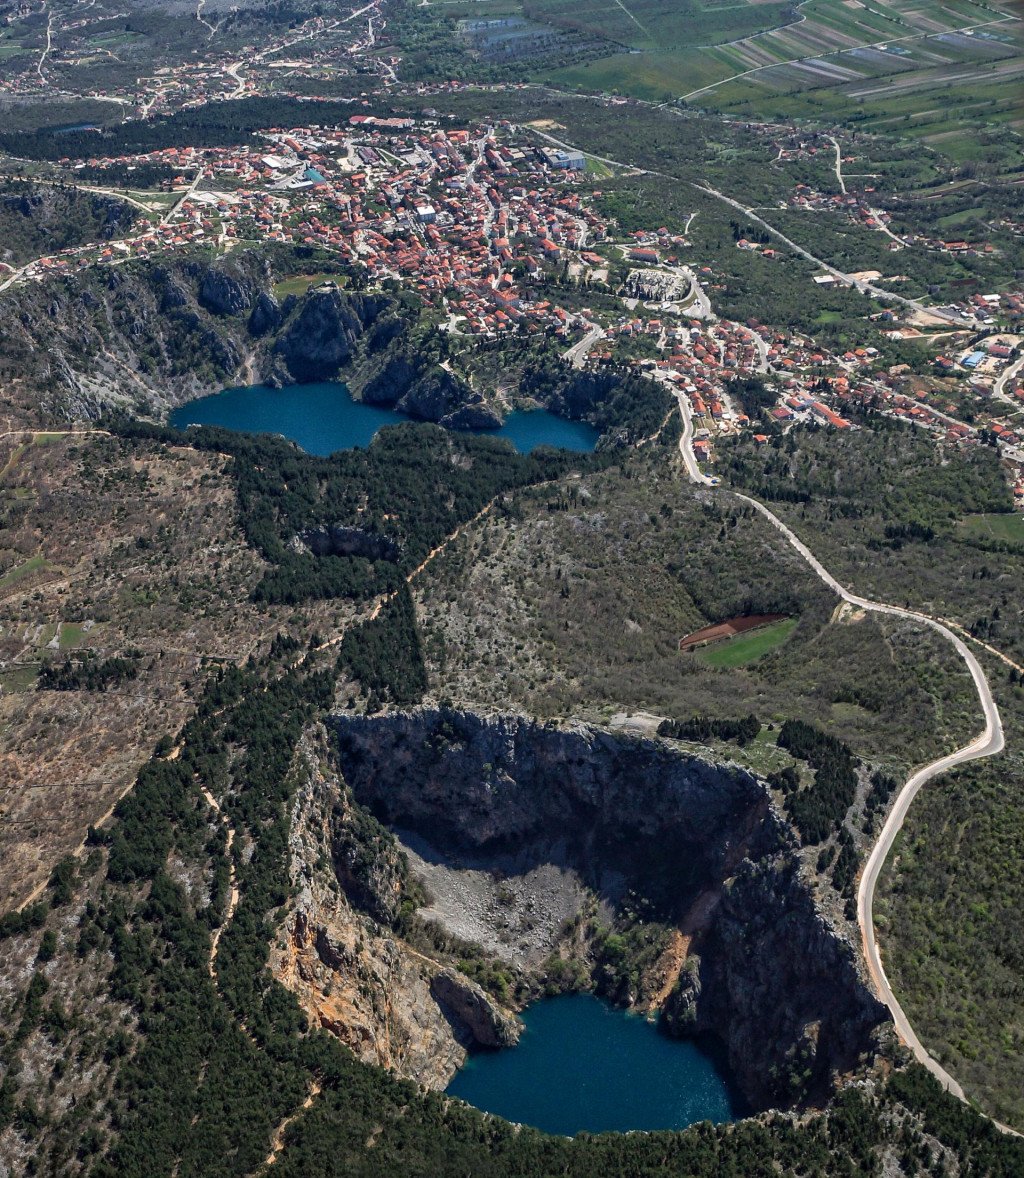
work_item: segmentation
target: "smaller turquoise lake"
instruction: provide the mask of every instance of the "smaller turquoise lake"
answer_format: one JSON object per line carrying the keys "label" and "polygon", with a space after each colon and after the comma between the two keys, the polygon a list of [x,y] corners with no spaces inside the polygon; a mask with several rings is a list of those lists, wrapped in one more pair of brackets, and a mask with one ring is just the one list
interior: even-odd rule
{"label": "smaller turquoise lake", "polygon": [[643,1018],[613,1008],[588,994],[541,1000],[522,1013],[525,1029],[517,1047],[472,1054],[450,1083],[446,1092],[484,1111],[558,1135],[573,1136],[580,1132],[681,1129],[705,1119],[718,1123],[734,1120],[743,1115],[742,1101],[732,1088],[723,1068],[695,1042],[668,1039]]}
{"label": "smaller turquoise lake", "polygon": [[[180,429],[192,425],[211,425],[239,431],[284,435],[309,453],[322,456],[341,450],[367,446],[380,427],[410,420],[405,414],[355,401],[343,383],[327,382],[291,386],[280,389],[259,385],[237,387],[187,403],[172,412],[169,423]],[[508,438],[520,453],[528,453],[541,444],[581,452],[593,451],[599,434],[586,423],[570,421],[543,410],[511,412],[499,429],[473,432]]]}

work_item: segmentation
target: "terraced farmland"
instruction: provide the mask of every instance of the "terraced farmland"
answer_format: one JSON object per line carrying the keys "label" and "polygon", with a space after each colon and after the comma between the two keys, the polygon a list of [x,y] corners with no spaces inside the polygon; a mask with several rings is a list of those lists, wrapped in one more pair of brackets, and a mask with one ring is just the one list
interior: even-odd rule
{"label": "terraced farmland", "polygon": [[[567,0],[537,0],[552,21],[563,19],[634,47],[634,51],[557,72],[551,80],[590,89],[611,89],[759,117],[808,117],[826,121],[863,124],[866,130],[890,131],[951,145],[950,154],[969,151],[977,126],[1024,128],[1024,103],[1019,99],[1024,78],[1024,23],[1014,8],[965,0],[897,0],[883,6],[876,0],[805,0],[791,8],[773,4],[664,11],[665,0],[626,0],[597,9],[574,9]],[[651,29],[657,30],[656,49],[650,44]],[[958,91],[956,104],[949,103],[949,90]]]}

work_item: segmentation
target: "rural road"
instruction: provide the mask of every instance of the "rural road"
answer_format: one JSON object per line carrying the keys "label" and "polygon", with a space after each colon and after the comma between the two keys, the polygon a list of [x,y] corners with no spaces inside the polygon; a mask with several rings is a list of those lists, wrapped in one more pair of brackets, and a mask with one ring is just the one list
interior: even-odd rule
{"label": "rural road", "polygon": [[[959,314],[940,308],[926,306],[918,301],[880,287],[841,270],[813,254],[756,214],[752,209],[711,186],[650,169],[646,169],[583,150],[584,156],[610,166],[626,169],[638,175],[652,175],[682,184],[688,183],[694,188],[728,205],[762,227],[773,237],[814,265],[824,270],[839,282],[875,299],[903,306],[917,314],[928,315],[959,325],[963,322]],[[531,128],[536,136],[566,150],[582,150],[541,131]]]}
{"label": "rural road", "polygon": [[875,935],[873,916],[874,894],[882,868],[917,793],[929,781],[968,761],[994,755],[1001,751],[1005,744],[1001,719],[985,674],[977,659],[962,640],[941,622],[912,610],[873,601],[852,593],[839,583],[785,524],[759,501],[738,492],[732,492],[741,500],[751,505],[769,520],[805,560],[820,579],[845,601],[864,610],[903,617],[927,625],[951,643],[966,665],[972,677],[984,715],[984,730],[969,744],[918,769],[903,785],[864,867],[858,890],[857,909],[865,961],[878,996],[888,1007],[899,1035],[920,1063],[930,1071],[949,1092],[966,1102],[964,1090],[927,1051],[921,1043],[896,997],[886,976]]}
{"label": "rural road", "polygon": [[677,399],[683,423],[683,431],[679,444],[680,453],[690,481],[699,484],[707,486],[713,485],[710,478],[700,471],[692,446],[694,429],[693,422],[693,412],[686,393],[681,390],[673,389]]}
{"label": "rural road", "polygon": [[817,257],[760,217],[750,208],[708,185],[693,183],[695,188],[722,201],[765,229],[768,233],[813,264],[823,269],[836,280],[855,289],[860,293],[878,300],[895,303],[919,314],[929,315],[960,325],[963,321],[959,313],[948,311],[943,308],[928,307],[918,301],[879,287],[870,282],[842,271],[829,263]]}
{"label": "rural road", "polygon": [[[838,582],[793,531],[763,503],[735,490],[732,494],[758,511],[793,547],[822,581],[844,601],[867,611],[897,616],[925,624],[951,643],[966,665],[974,683],[985,720],[983,731],[969,744],[916,770],[901,788],[864,867],[858,888],[857,909],[866,966],[878,996],[888,1007],[898,1033],[917,1059],[948,1091],[966,1103],[965,1091],[923,1047],[887,980],[876,939],[873,918],[873,901],[879,875],[916,795],[925,784],[961,764],[999,753],[1005,744],[1001,717],[980,663],[961,638],[941,622],[923,613],[861,597]],[[684,426],[680,447],[690,480],[707,486],[709,480],[698,469],[689,440],[692,435],[692,420],[683,396],[679,397]],[[999,1129],[1016,1135],[1016,1131],[994,1121]]]}
{"label": "rural road", "polygon": [[1006,385],[1020,374],[1024,368],[1024,354],[1021,357],[1006,368],[997,380],[993,389],[993,396],[1000,398],[1010,400],[1009,396],[1005,392]]}

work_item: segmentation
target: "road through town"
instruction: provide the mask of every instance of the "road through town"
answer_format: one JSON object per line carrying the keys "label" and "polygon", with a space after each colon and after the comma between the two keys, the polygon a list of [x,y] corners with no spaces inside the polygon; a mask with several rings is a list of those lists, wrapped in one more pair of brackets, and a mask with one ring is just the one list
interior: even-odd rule
{"label": "road through town", "polygon": [[[780,518],[758,500],[734,490],[731,494],[760,512],[799,554],[821,580],[843,600],[863,610],[901,617],[927,625],[951,644],[969,669],[985,719],[983,731],[970,743],[916,770],[901,788],[863,869],[858,890],[857,911],[866,965],[877,994],[890,1010],[897,1032],[919,1062],[929,1070],[947,1090],[965,1102],[966,1097],[960,1085],[923,1047],[892,989],[885,972],[875,934],[873,918],[874,895],[881,870],[917,794],[924,785],[961,764],[999,753],[1005,745],[1001,718],[983,669],[964,641],[939,620],[913,610],[861,597],[840,584],[798,537]],[[699,469],[692,451],[692,417],[680,394],[680,410],[685,424],[679,448],[690,480],[707,486],[710,481]],[[1000,1130],[1016,1134],[1011,1128],[994,1121]]]}

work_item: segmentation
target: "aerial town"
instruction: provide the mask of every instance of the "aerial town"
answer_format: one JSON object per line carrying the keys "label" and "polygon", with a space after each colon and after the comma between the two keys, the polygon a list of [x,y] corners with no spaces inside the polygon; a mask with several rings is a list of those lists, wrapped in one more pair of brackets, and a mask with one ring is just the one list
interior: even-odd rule
{"label": "aerial town", "polygon": [[[694,416],[694,454],[713,467],[715,437],[748,429],[768,440],[729,392],[731,378],[761,375],[779,395],[770,417],[781,427],[807,420],[838,430],[851,428],[843,408],[862,401],[935,432],[954,446],[999,445],[1020,505],[1024,505],[1024,338],[1011,330],[1024,314],[1024,294],[975,295],[955,309],[962,325],[949,334],[932,379],[920,379],[901,366],[884,367],[870,345],[833,355],[808,337],[715,317],[705,288],[716,281],[711,267],[685,263],[690,242],[663,228],[623,235],[595,210],[601,194],[583,153],[542,144],[534,129],[502,123],[453,129],[435,119],[352,114],[345,125],[268,129],[259,148],[171,148],[138,155],[94,158],[66,166],[129,170],[149,164],[174,174],[165,206],[144,207],[127,237],[65,250],[7,271],[0,288],[94,265],[108,266],[204,243],[228,252],[242,242],[267,241],[315,246],[365,270],[369,282],[396,281],[416,292],[437,315],[438,325],[456,335],[494,337],[514,332],[539,333],[565,340],[567,359],[577,366],[626,359],[679,393],[681,408]],[[581,307],[566,310],[538,281],[562,275],[582,291],[611,292],[610,272],[622,294],[619,313]],[[942,381],[966,389],[981,410],[965,423]],[[922,334],[883,313],[894,339]],[[764,248],[739,238],[737,248]],[[810,200],[798,187],[793,200]]]}

